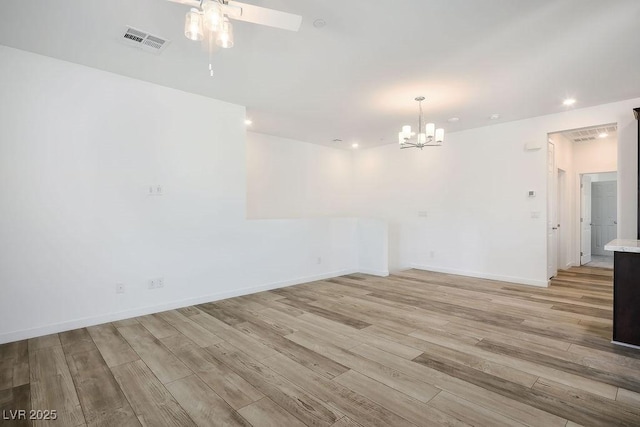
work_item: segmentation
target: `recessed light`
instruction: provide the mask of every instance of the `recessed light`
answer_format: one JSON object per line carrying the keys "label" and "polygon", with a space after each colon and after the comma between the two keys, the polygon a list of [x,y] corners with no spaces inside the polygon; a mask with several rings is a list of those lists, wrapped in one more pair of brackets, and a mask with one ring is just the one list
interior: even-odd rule
{"label": "recessed light", "polygon": [[500,114],[493,114],[489,117],[490,119],[491,120],[496,120],[500,118]]}
{"label": "recessed light", "polygon": [[313,21],[313,26],[316,28],[321,28],[325,26],[326,25],[326,21],[323,19],[317,19]]}
{"label": "recessed light", "polygon": [[352,148],[358,148],[359,146],[359,144],[357,143],[353,143],[352,146]]}
{"label": "recessed light", "polygon": [[453,123],[457,122],[461,119],[458,117],[452,117],[448,119],[448,122]]}
{"label": "recessed light", "polygon": [[246,123],[244,124],[248,126],[252,125],[253,121],[252,123],[252,120],[248,119],[245,119],[244,123]]}
{"label": "recessed light", "polygon": [[603,132],[599,134],[599,138],[605,138],[609,136],[609,134],[605,132]]}
{"label": "recessed light", "polygon": [[575,104],[576,102],[577,101],[573,98],[568,98],[563,101],[563,105],[567,106],[571,106]]}

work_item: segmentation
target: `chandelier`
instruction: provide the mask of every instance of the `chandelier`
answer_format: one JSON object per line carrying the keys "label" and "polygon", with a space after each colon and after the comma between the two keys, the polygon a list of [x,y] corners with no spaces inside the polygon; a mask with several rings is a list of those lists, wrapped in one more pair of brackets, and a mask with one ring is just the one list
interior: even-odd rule
{"label": "chandelier", "polygon": [[435,146],[441,146],[444,139],[444,129],[440,128],[436,129],[434,123],[425,123],[424,128],[423,127],[423,117],[422,102],[426,98],[422,96],[419,96],[414,99],[419,102],[419,108],[418,127],[417,132],[412,132],[411,127],[412,126],[406,125],[402,127],[402,131],[398,133],[399,144],[401,149],[410,148],[418,148],[423,149],[424,147]]}

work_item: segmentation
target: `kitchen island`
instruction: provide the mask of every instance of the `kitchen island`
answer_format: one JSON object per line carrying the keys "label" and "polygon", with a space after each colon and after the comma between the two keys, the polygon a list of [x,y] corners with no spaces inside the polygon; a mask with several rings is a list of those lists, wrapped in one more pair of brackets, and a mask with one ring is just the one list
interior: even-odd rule
{"label": "kitchen island", "polygon": [[613,343],[640,349],[640,240],[616,239],[605,245],[605,250],[614,251],[614,277],[613,320]]}

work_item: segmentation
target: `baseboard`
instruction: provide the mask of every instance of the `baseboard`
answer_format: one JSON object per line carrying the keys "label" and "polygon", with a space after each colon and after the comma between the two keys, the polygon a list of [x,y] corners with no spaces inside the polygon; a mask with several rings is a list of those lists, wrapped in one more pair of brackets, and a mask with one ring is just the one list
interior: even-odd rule
{"label": "baseboard", "polygon": [[363,269],[359,269],[358,273],[364,274],[382,277],[386,277],[390,275],[388,270],[375,270]]}
{"label": "baseboard", "polygon": [[157,305],[149,306],[92,317],[88,317],[17,331],[0,334],[0,344],[22,340],[106,323],[160,312],[210,302],[216,301],[294,285],[361,272],[357,269],[346,269],[317,275],[308,276],[230,291],[190,298]]}
{"label": "baseboard", "polygon": [[548,282],[544,280],[536,280],[518,277],[506,276],[484,273],[462,270],[446,268],[416,264],[412,264],[412,268],[423,270],[464,276],[485,279],[493,280],[512,283],[540,287],[548,287]]}

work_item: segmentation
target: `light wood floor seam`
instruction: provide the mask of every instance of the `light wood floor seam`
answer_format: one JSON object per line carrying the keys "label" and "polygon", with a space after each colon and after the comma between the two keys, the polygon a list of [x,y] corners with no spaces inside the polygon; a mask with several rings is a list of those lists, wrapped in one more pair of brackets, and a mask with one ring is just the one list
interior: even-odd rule
{"label": "light wood floor seam", "polygon": [[[58,419],[47,424],[63,426],[336,426],[563,426],[640,425],[640,351],[611,345],[612,271],[598,268],[581,267],[559,272],[549,288],[526,287],[502,282],[411,269],[385,278],[353,274],[7,344],[0,345],[0,410],[57,410]],[[44,422],[2,420],[3,425],[40,425]]]}

